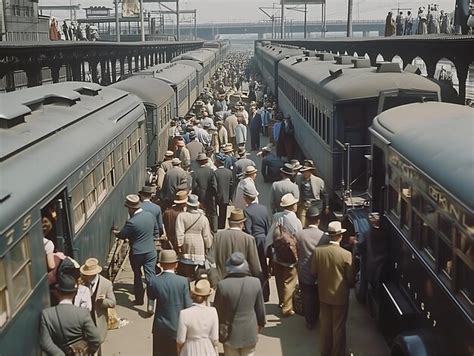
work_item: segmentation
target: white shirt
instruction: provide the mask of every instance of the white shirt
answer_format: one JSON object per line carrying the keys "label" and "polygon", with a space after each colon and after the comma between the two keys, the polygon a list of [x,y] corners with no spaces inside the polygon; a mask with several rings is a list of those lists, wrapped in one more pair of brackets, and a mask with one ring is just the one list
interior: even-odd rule
{"label": "white shirt", "polygon": [[83,285],[78,285],[78,290],[74,299],[74,305],[78,307],[87,308],[90,312],[92,309],[92,307],[91,292],[89,288]]}
{"label": "white shirt", "polygon": [[71,299],[70,299],[67,298],[62,300],[58,303],[61,304],[71,304],[71,305],[73,304],[73,300]]}

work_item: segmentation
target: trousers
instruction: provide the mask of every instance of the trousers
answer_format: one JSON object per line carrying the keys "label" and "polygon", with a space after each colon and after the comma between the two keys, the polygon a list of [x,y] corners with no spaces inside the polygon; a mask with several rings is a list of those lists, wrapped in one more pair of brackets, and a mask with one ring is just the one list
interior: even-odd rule
{"label": "trousers", "polygon": [[314,284],[310,285],[308,284],[304,284],[300,282],[299,285],[301,289],[302,293],[303,310],[306,323],[311,325],[315,325],[318,320],[319,314],[319,302],[318,287]]}
{"label": "trousers", "polygon": [[228,203],[217,204],[218,208],[218,229],[225,229],[226,222],[227,216],[227,211]]}
{"label": "trousers", "polygon": [[255,345],[249,347],[239,348],[238,349],[234,348],[224,345],[224,356],[254,356],[255,354],[256,349]]}
{"label": "trousers", "polygon": [[297,271],[295,267],[287,267],[273,261],[273,267],[275,278],[279,301],[279,303],[283,305],[282,308],[282,313],[287,314],[293,310],[293,303],[292,298],[296,287],[297,281]]}
{"label": "trousers", "polygon": [[331,305],[321,302],[320,303],[320,321],[321,325],[320,332],[321,356],[346,356],[346,324],[348,313],[348,304],[344,305]]}
{"label": "trousers", "polygon": [[152,251],[142,254],[135,254],[130,253],[129,257],[132,270],[134,274],[134,288],[135,302],[143,304],[145,290],[144,289],[142,281],[142,267],[143,267],[145,278],[147,285],[151,277],[155,275],[155,268],[157,257],[156,251]]}
{"label": "trousers", "polygon": [[166,335],[159,334],[157,333],[153,333],[153,356],[177,356],[177,351],[176,340]]}

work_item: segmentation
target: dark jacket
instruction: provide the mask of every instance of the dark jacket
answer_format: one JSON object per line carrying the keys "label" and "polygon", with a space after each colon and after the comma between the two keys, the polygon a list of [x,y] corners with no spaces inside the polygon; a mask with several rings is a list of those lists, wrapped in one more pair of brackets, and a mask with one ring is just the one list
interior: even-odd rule
{"label": "dark jacket", "polygon": [[274,182],[280,180],[281,178],[280,168],[282,168],[284,164],[282,160],[272,153],[268,153],[262,160],[261,168],[263,177],[265,182]]}
{"label": "dark jacket", "polygon": [[188,188],[188,179],[189,181],[188,174],[182,168],[177,166],[173,166],[173,167],[169,169],[166,173],[164,177],[161,193],[161,199],[167,201],[173,201],[175,197],[176,192],[179,190],[184,190]]}
{"label": "dark jacket", "polygon": [[233,191],[233,175],[231,170],[227,168],[223,167],[219,167],[214,172],[216,179],[217,186],[216,203],[219,204],[228,204],[231,199]]}
{"label": "dark jacket", "polygon": [[168,272],[164,272],[151,278],[150,283],[147,289],[147,294],[150,299],[157,299],[152,331],[154,334],[158,333],[175,339],[177,331],[179,316],[180,311],[191,306],[192,304],[189,291],[189,284],[187,278]]}
{"label": "dark jacket", "polygon": [[141,202],[141,206],[144,211],[148,211],[149,212],[154,216],[155,216],[160,234],[164,233],[163,232],[163,218],[161,208],[156,204],[155,204],[148,200]]}
{"label": "dark jacket", "polygon": [[245,222],[245,229],[247,233],[253,236],[257,241],[257,245],[260,240],[264,243],[267,234],[270,227],[268,209],[264,205],[256,203],[251,203],[244,211],[245,215],[247,219]]}
{"label": "dark jacket", "polygon": [[135,255],[142,254],[155,251],[154,237],[159,233],[155,217],[150,212],[142,210],[137,212],[134,216],[127,220],[124,226],[117,236],[121,239],[127,239],[128,237],[131,247],[131,252]]}
{"label": "dark jacket", "polygon": [[[224,344],[234,348],[241,348],[253,346],[257,343],[258,333],[258,326],[263,327],[265,324],[265,308],[260,280],[254,277],[237,275],[231,274],[218,283],[214,302],[214,306],[217,310],[220,323],[231,319],[235,309],[236,311],[232,326],[232,330],[229,338]],[[242,295],[236,310],[236,306],[242,290]]]}
{"label": "dark jacket", "polygon": [[[63,355],[65,354],[60,346],[66,345],[71,342],[83,338],[89,343],[89,350],[92,354],[100,347],[100,337],[97,329],[93,322],[89,311],[84,308],[77,307],[71,304],[60,304],[57,306],[44,309],[41,314],[40,329],[40,345],[42,350],[48,355]],[[60,323],[58,319],[59,314]]]}
{"label": "dark jacket", "polygon": [[214,198],[217,191],[217,185],[216,178],[213,171],[210,167],[206,166],[201,166],[194,172],[193,183],[193,191],[198,197],[200,202],[204,204],[208,204],[212,202]]}

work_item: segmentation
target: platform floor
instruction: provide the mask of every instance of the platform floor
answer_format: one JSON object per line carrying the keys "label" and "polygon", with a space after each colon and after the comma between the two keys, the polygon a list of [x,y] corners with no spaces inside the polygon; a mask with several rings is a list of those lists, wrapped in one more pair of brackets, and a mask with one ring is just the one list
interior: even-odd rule
{"label": "platform floor", "polygon": [[[105,342],[102,346],[102,352],[103,356],[123,355],[127,356],[144,355],[151,355],[152,349],[152,343],[151,330],[154,317],[146,312],[146,306],[133,306],[133,273],[127,260],[114,282],[114,288],[117,299],[117,310],[119,317],[127,319],[129,324],[119,329],[109,331]],[[319,326],[310,331],[306,329],[303,317],[296,315],[289,318],[281,318],[274,278],[270,282],[271,290],[270,301],[266,304],[267,324],[260,337],[257,346],[257,355],[268,356],[296,356],[319,355]],[[382,336],[377,330],[374,322],[370,317],[365,307],[358,304],[352,292],[347,325],[348,347],[354,356],[382,356],[391,354]],[[257,188],[260,193],[259,199],[261,204],[268,204],[269,194],[271,185],[263,182],[260,174],[257,179]],[[251,157],[260,169],[260,158],[256,157],[256,152],[252,152]],[[262,146],[267,143],[267,137],[262,137]],[[220,344],[220,353],[223,348]]]}

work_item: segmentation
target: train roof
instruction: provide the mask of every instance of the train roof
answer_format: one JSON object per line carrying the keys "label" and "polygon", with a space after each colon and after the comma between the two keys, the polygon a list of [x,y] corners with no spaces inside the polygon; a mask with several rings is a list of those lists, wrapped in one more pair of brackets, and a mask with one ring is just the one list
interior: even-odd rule
{"label": "train roof", "polygon": [[171,62],[173,63],[179,60],[190,60],[197,61],[202,64],[203,63],[211,60],[215,57],[215,53],[216,49],[210,48],[205,48],[207,49],[196,50],[187,52],[177,56],[172,59]]}
{"label": "train roof", "polygon": [[[419,75],[413,73],[401,71],[393,71],[393,63],[382,64],[387,65],[392,69],[385,71],[378,71],[376,67],[359,68],[355,68],[353,64],[336,64],[334,60],[325,61],[315,57],[303,57],[299,58],[294,56],[280,61],[280,74],[286,72],[297,81],[326,98],[334,102],[377,97],[382,90],[399,89],[405,89],[439,93],[440,89],[437,84]],[[343,73],[336,73],[339,69]]]}
{"label": "train roof", "polygon": [[63,129],[74,123],[93,109],[97,110],[119,100],[128,94],[117,89],[102,87],[94,83],[72,82],[66,82],[53,85],[45,85],[0,95],[0,163],[33,144],[44,139],[58,131]]}
{"label": "train roof", "polygon": [[[14,126],[0,128],[1,157],[0,166],[1,177],[0,202],[0,230],[13,223],[60,184],[71,174],[79,169],[101,149],[136,121],[140,114],[143,118],[144,111],[142,102],[135,96],[112,87],[101,87],[95,84],[75,82],[66,82],[35,87],[0,95],[0,106],[4,120],[3,110],[7,107],[24,107],[28,114]],[[74,98],[75,102],[55,100],[60,95],[69,98]],[[95,95],[82,88],[89,88],[99,94]]]}
{"label": "train roof", "polygon": [[297,48],[293,47],[289,48],[290,47],[284,47],[269,45],[262,47],[258,47],[258,50],[263,52],[263,53],[269,57],[274,61],[278,61],[285,58],[286,56],[290,56],[301,55],[303,51],[302,49]]}
{"label": "train roof", "polygon": [[161,79],[175,86],[188,79],[190,75],[195,75],[195,69],[187,65],[176,63],[162,63],[149,68],[139,73],[153,73],[154,77]]}
{"label": "train roof", "polygon": [[193,67],[199,72],[201,72],[203,69],[203,65],[198,62],[193,60],[185,59],[179,59],[181,60],[176,60],[175,63],[178,63],[186,65]]}
{"label": "train roof", "polygon": [[136,75],[113,84],[110,86],[133,94],[139,97],[144,102],[158,106],[160,106],[171,98],[173,98],[175,94],[169,84],[157,78],[152,77],[148,75]]}
{"label": "train roof", "polygon": [[473,211],[474,207],[474,140],[474,109],[461,105],[436,102],[425,102],[405,105],[390,109],[378,115],[373,121],[371,129],[385,138],[391,146],[425,173],[425,174]]}

